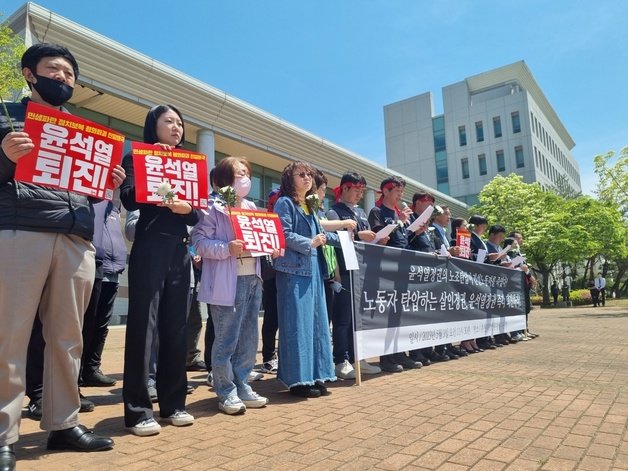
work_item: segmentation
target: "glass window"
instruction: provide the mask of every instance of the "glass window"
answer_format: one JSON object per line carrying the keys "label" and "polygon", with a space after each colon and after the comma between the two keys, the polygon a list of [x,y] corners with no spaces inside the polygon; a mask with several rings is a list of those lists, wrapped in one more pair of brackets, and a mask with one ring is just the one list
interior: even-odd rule
{"label": "glass window", "polygon": [[446,150],[445,129],[444,124],[444,116],[440,116],[433,119],[433,127],[434,143],[434,147],[436,152]]}
{"label": "glass window", "polygon": [[459,139],[460,146],[466,146],[467,142],[466,137],[466,130],[464,125],[458,127]]}
{"label": "glass window", "polygon": [[487,167],[485,154],[479,154],[478,157],[479,173],[481,176],[487,174]]}
{"label": "glass window", "polygon": [[493,117],[494,136],[497,138],[502,137],[502,133],[501,120],[499,116]]}
{"label": "glass window", "polygon": [[469,167],[469,163],[467,158],[465,158],[461,160],[462,171],[462,175],[463,179],[468,179],[470,176]]}
{"label": "glass window", "polygon": [[482,121],[479,121],[475,123],[476,133],[476,141],[479,142],[483,142],[484,140],[483,125]]}
{"label": "glass window", "polygon": [[519,112],[517,111],[511,113],[511,117],[512,123],[513,133],[519,133],[521,130]]}
{"label": "glass window", "polygon": [[517,146],[515,147],[516,167],[519,168],[523,168],[525,164],[524,161],[523,149],[522,146]]}
{"label": "glass window", "polygon": [[499,149],[496,153],[497,168],[498,172],[506,171],[505,170],[505,166],[504,151]]}

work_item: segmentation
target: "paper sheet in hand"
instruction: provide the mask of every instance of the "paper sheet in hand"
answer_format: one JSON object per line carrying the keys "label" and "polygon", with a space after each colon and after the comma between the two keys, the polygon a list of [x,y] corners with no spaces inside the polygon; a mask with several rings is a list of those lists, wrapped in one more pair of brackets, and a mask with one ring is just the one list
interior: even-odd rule
{"label": "paper sheet in hand", "polygon": [[359,267],[354,245],[349,231],[342,230],[337,232],[340,240],[342,251],[344,257],[345,265],[348,270],[358,270]]}
{"label": "paper sheet in hand", "polygon": [[517,267],[517,266],[522,264],[526,261],[525,260],[522,256],[518,256],[511,260],[511,262],[513,267]]}
{"label": "paper sheet in hand", "polygon": [[407,230],[414,232],[422,225],[428,222],[434,210],[434,206],[428,206],[419,217],[408,226]]}
{"label": "paper sheet in hand", "polygon": [[396,224],[390,224],[386,226],[376,233],[376,238],[371,242],[375,244],[377,243],[382,239],[389,236],[392,232],[394,229],[398,227],[398,224],[394,223]]}
{"label": "paper sheet in hand", "polygon": [[444,244],[442,244],[440,250],[440,255],[443,256],[447,257],[449,254],[448,250],[447,249]]}
{"label": "paper sheet in hand", "polygon": [[505,255],[510,250],[512,246],[510,245],[508,245],[502,250],[498,253],[498,258],[499,258]]}
{"label": "paper sheet in hand", "polygon": [[477,255],[477,259],[475,260],[479,263],[484,263],[487,253],[488,252],[484,249],[479,249]]}

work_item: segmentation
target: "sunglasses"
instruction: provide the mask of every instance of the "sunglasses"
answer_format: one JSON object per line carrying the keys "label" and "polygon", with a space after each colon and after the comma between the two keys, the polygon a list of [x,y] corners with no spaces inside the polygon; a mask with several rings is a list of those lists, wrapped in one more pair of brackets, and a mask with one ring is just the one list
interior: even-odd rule
{"label": "sunglasses", "polygon": [[297,176],[301,178],[305,178],[307,177],[312,178],[313,176],[311,173],[307,172],[299,172],[301,173],[296,173],[292,175]]}

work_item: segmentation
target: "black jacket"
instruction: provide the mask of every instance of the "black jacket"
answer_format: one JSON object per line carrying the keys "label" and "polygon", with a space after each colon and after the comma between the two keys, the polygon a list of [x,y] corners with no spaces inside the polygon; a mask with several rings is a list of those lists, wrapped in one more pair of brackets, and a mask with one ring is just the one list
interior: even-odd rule
{"label": "black jacket", "polygon": [[[15,181],[14,177],[16,164],[9,160],[4,152],[0,147],[0,230],[18,230],[72,234],[91,240],[93,236],[94,218],[93,210],[90,200],[87,196],[72,192]],[[21,103],[6,103],[15,131],[23,131],[26,106],[29,99],[25,98]],[[0,107],[0,143],[11,130],[8,119]]]}

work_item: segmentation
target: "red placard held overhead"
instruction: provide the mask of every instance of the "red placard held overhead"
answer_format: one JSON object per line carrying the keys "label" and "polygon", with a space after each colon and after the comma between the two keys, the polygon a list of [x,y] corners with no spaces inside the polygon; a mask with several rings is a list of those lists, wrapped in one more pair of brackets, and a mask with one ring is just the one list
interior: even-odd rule
{"label": "red placard held overhead", "polygon": [[196,208],[207,208],[208,202],[208,180],[207,157],[203,154],[177,148],[170,150],[165,150],[158,146],[144,143],[132,142],[132,154],[135,179],[136,201],[142,203],[162,204],[163,198],[157,194],[158,187],[165,182],[169,183],[178,200],[187,202]]}
{"label": "red placard held overhead", "polygon": [[122,134],[85,119],[31,101],[27,104],[24,132],[28,133],[36,147],[31,152],[19,160],[15,172],[15,180],[49,187],[58,188],[102,199],[112,199],[114,186],[111,171],[121,160],[125,138]]}
{"label": "red placard held overhead", "polygon": [[469,259],[471,254],[470,243],[471,245],[471,234],[469,231],[462,228],[458,228],[456,232],[456,246],[461,248],[460,249],[459,257]]}
{"label": "red placard held overhead", "polygon": [[285,250],[285,242],[282,225],[277,214],[259,210],[244,210],[231,208],[230,214],[236,238],[245,241],[244,248],[252,253],[253,256],[272,254],[275,249],[279,250],[282,256]]}

